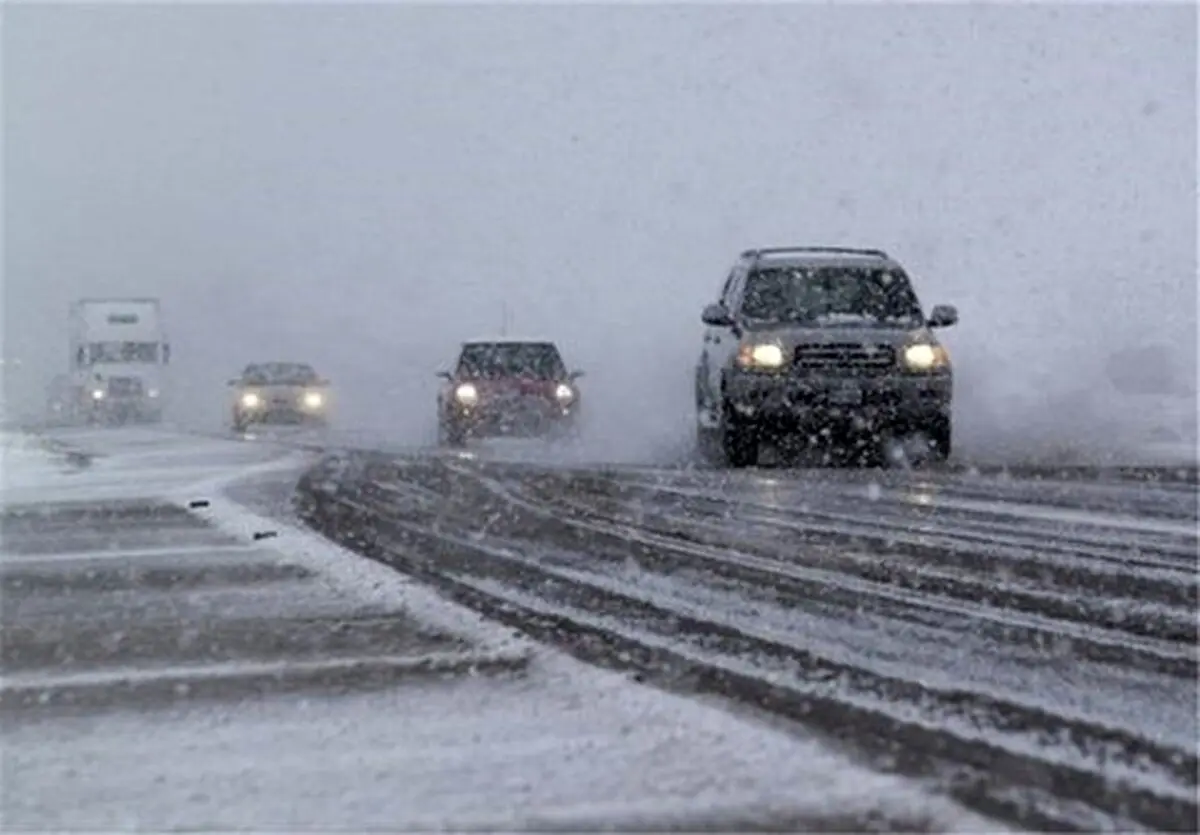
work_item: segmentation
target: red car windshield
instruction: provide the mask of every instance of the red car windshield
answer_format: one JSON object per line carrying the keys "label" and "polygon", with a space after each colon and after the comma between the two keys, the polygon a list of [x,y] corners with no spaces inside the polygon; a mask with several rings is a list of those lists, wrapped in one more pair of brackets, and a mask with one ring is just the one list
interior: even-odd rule
{"label": "red car windshield", "polygon": [[551,343],[475,343],[464,346],[459,361],[457,374],[461,377],[491,379],[513,377],[544,379],[560,379],[566,376],[566,370],[556,347]]}

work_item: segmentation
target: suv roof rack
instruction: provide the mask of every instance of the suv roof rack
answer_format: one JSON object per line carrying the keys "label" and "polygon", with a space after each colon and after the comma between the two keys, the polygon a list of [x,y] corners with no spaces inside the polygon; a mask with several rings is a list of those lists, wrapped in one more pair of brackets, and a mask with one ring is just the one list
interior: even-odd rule
{"label": "suv roof rack", "polygon": [[887,252],[879,249],[873,249],[827,246],[798,246],[794,247],[764,248],[747,250],[742,253],[742,258],[751,258],[755,260],[764,255],[782,254],[823,253],[864,255],[884,259],[888,258]]}

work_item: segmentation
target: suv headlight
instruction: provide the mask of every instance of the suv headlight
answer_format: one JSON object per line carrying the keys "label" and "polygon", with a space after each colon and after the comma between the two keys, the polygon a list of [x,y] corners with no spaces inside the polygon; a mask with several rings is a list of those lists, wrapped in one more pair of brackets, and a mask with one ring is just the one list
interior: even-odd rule
{"label": "suv headlight", "polygon": [[944,347],[938,344],[919,343],[906,347],[903,354],[903,361],[906,368],[911,371],[920,372],[934,371],[947,368],[950,362],[948,353]]}
{"label": "suv headlight", "polygon": [[757,344],[749,343],[740,346],[737,358],[737,364],[743,368],[775,369],[781,367],[784,363],[784,355],[782,347],[778,344],[770,343]]}
{"label": "suv headlight", "polygon": [[455,390],[455,398],[461,405],[470,406],[478,402],[478,393],[476,387],[469,383],[465,383],[458,386]]}
{"label": "suv headlight", "polygon": [[555,390],[555,396],[561,405],[566,405],[575,399],[575,392],[570,386],[564,383],[557,386]]}
{"label": "suv headlight", "polygon": [[303,403],[307,408],[316,409],[321,407],[324,403],[324,398],[321,392],[315,391],[309,391],[304,394],[303,399]]}
{"label": "suv headlight", "polygon": [[242,395],[240,399],[241,405],[246,408],[256,408],[260,405],[261,400],[258,394],[253,392],[247,392]]}

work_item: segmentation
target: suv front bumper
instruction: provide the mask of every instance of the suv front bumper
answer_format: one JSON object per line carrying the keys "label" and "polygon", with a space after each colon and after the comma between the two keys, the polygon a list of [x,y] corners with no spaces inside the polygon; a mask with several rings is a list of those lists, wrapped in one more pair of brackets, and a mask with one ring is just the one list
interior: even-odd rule
{"label": "suv front bumper", "polygon": [[949,419],[953,392],[953,377],[949,373],[918,375],[898,374],[867,377],[768,373],[730,369],[724,373],[724,398],[734,418],[742,421],[797,426],[820,426],[842,422],[870,428],[903,424],[918,425]]}

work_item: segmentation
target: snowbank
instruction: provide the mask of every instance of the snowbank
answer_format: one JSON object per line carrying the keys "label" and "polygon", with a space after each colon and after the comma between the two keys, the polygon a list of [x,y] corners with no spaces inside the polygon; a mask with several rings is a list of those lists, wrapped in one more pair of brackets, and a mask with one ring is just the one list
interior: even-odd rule
{"label": "snowbank", "polygon": [[24,433],[9,431],[0,431],[0,487],[3,491],[40,486],[66,479],[66,468],[61,457],[50,452],[41,439]]}
{"label": "snowbank", "polygon": [[[266,444],[241,444],[227,440],[191,436],[163,429],[122,428],[106,429],[47,431],[38,435],[8,434],[0,481],[5,504],[72,501],[100,501],[161,498],[171,492],[216,476],[230,477],[254,472],[255,466],[274,466],[285,459],[290,467],[299,468],[312,456]],[[65,454],[69,452],[86,454],[89,464],[85,467],[69,466]]]}

